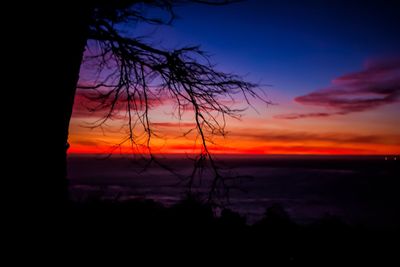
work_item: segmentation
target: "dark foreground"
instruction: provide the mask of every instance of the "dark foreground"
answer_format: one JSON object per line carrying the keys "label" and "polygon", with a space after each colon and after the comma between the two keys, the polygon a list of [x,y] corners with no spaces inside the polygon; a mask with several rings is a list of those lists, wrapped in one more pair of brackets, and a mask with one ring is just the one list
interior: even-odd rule
{"label": "dark foreground", "polygon": [[[387,160],[382,156],[248,156],[225,156],[220,156],[218,163],[221,167],[222,174],[228,177],[237,176],[242,178],[228,180],[227,185],[231,188],[229,208],[246,217],[249,224],[259,221],[263,216],[265,209],[276,203],[280,203],[296,223],[309,224],[328,214],[339,217],[349,224],[380,228],[394,227],[400,223],[400,209],[398,203],[398,193],[400,186],[400,160]],[[117,157],[105,160],[91,156],[69,157],[69,169],[70,195],[75,201],[84,202],[93,197],[114,200],[123,200],[135,198],[151,199],[170,207],[180,201],[187,191],[187,183],[160,166],[153,165],[145,171],[137,161],[130,158]],[[193,171],[193,162],[181,155],[162,158],[162,163],[186,178]],[[196,179],[191,189],[207,195],[213,175],[206,175],[208,170],[205,168],[201,182]]]}
{"label": "dark foreground", "polygon": [[[20,207],[12,209],[12,215],[4,217],[3,221],[12,222],[11,227],[2,227],[7,237],[4,243],[6,249],[11,247],[16,252],[13,256],[13,263],[23,260],[43,266],[46,262],[52,266],[67,265],[95,265],[99,263],[114,266],[125,265],[142,266],[180,264],[187,266],[198,265],[213,266],[218,264],[252,266],[369,266],[399,266],[399,208],[397,198],[399,187],[399,170],[397,162],[389,162],[366,158],[360,160],[334,159],[299,160],[243,159],[228,162],[243,168],[238,171],[255,177],[243,186],[249,187],[250,196],[236,196],[240,200],[256,199],[255,204],[259,203],[259,199],[272,199],[265,203],[266,212],[255,220],[246,222],[244,215],[226,209],[216,216],[211,207],[192,197],[186,198],[182,201],[168,204],[148,199],[154,192],[147,195],[138,193],[135,188],[142,189],[157,188],[156,196],[164,191],[166,195],[177,196],[172,186],[153,186],[160,180],[152,179],[151,184],[143,186],[142,180],[133,180],[127,176],[121,160],[111,161],[109,165],[124,170],[111,181],[105,168],[100,169],[100,164],[89,164],[92,160],[83,162],[95,170],[101,170],[103,176],[79,177],[71,181],[70,186],[99,184],[108,188],[114,185],[125,185],[136,198],[86,198],[65,204],[57,203],[45,197],[54,189],[45,183],[34,183]],[[316,216],[306,221],[297,220],[294,207],[281,202],[283,195],[289,198],[308,199],[321,202],[326,200],[338,207],[348,207],[349,213]],[[347,214],[357,213],[364,215],[363,220],[349,220]],[[164,177],[165,172],[153,168],[154,177]],[[271,201],[282,204],[288,211]],[[83,168],[78,168],[84,176]],[[90,170],[88,174],[97,174]],[[308,209],[314,214],[315,209]]]}
{"label": "dark foreground", "polygon": [[222,211],[219,216],[215,216],[210,206],[189,197],[169,208],[151,200],[132,200],[123,202],[97,201],[68,204],[62,213],[58,210],[44,217],[31,217],[29,223],[29,239],[24,238],[22,245],[40,251],[34,255],[47,260],[56,257],[55,263],[74,261],[77,255],[84,256],[92,264],[111,258],[113,265],[118,264],[121,259],[129,261],[125,264],[143,266],[158,262],[168,263],[201,264],[214,265],[218,263],[229,264],[243,263],[247,266],[302,266],[306,264],[322,266],[333,265],[344,266],[348,264],[376,264],[387,266],[398,263],[399,235],[398,228],[384,229],[371,229],[346,224],[336,217],[326,217],[306,225],[294,223],[282,207],[278,205],[270,206],[261,220],[251,225],[246,224],[246,220],[238,214],[227,209]]}

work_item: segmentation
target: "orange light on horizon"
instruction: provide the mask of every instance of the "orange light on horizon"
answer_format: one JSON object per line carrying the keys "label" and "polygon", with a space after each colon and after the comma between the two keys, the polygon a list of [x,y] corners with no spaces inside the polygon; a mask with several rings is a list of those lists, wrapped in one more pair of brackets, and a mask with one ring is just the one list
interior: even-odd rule
{"label": "orange light on horizon", "polygon": [[[388,151],[388,150],[377,147],[374,149],[362,149],[354,147],[329,147],[319,146],[278,146],[242,147],[229,147],[212,145],[208,147],[209,151],[214,154],[229,154],[233,155],[237,154],[272,155],[351,155],[399,155],[399,148]],[[132,150],[131,146],[109,146],[105,145],[101,146],[94,146],[76,145],[72,144],[68,152],[70,154],[129,154],[148,153],[147,148]],[[159,154],[196,154],[201,152],[201,148],[197,146],[182,144],[177,144],[175,145],[157,147],[153,146],[151,149],[152,153]]]}

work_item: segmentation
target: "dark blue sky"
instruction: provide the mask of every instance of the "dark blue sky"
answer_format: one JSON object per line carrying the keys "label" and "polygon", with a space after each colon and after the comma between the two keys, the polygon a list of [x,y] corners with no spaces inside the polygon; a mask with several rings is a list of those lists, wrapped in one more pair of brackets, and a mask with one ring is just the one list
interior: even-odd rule
{"label": "dark blue sky", "polygon": [[[219,7],[195,4],[178,7],[176,12],[180,18],[175,21],[172,27],[160,27],[155,32],[156,39],[165,46],[183,46],[189,44],[199,44],[213,55],[214,61],[225,70],[246,74],[252,79],[271,85],[281,92],[293,96],[328,86],[332,79],[346,73],[360,70],[366,60],[385,58],[400,54],[399,5],[384,1],[325,1],[252,0]],[[151,33],[154,29],[147,28],[142,32]]]}

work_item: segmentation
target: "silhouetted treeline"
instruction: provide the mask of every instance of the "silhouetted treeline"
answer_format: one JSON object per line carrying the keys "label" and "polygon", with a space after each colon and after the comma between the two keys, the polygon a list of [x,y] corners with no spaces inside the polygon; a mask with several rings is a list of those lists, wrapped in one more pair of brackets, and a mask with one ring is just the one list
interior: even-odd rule
{"label": "silhouetted treeline", "polygon": [[[61,217],[48,216],[48,220],[41,224],[34,225],[28,220],[25,226],[30,228],[35,237],[28,239],[33,249],[40,243],[40,247],[51,247],[49,251],[61,244],[69,247],[60,254],[68,260],[80,254],[91,258],[91,263],[97,262],[109,257],[122,257],[133,263],[151,264],[155,261],[192,263],[215,264],[233,264],[242,263],[252,266],[279,266],[283,265],[298,266],[302,264],[315,264],[321,266],[340,264],[384,264],[397,262],[399,229],[372,229],[346,224],[339,217],[327,216],[307,225],[295,223],[280,204],[273,205],[267,209],[263,218],[253,225],[246,224],[246,218],[229,209],[223,209],[218,216],[213,211],[212,207],[192,197],[188,197],[177,204],[168,208],[151,200],[133,200],[121,202],[103,201],[89,201],[82,203],[71,203],[66,213]],[[63,224],[67,227],[58,227]]]}

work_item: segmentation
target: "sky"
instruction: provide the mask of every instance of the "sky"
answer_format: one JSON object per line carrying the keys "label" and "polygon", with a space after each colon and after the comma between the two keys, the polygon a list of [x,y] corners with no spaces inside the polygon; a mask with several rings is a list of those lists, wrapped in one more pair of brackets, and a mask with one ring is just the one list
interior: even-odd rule
{"label": "sky", "polygon": [[[146,38],[158,46],[173,48],[200,44],[202,49],[209,52],[218,69],[243,75],[246,80],[259,83],[270,105],[256,100],[252,102],[254,108],[245,109],[240,120],[228,119],[226,138],[215,137],[209,147],[214,153],[257,154],[290,154],[365,155],[372,154],[393,155],[400,154],[400,32],[399,6],[386,1],[255,1],[251,0],[224,6],[184,5],[176,8],[177,19],[169,26],[134,25],[132,32],[136,35]],[[127,133],[122,127],[123,121],[118,119],[108,122],[107,127],[90,128],[91,123],[103,114],[87,112],[83,98],[78,93],[70,126],[70,153],[107,153],[118,146],[115,152],[130,153],[129,144],[117,146]],[[180,122],[171,114],[172,104],[167,102],[155,104],[151,112],[151,119],[159,137],[152,140],[151,146],[156,153],[192,153],[198,148],[198,140],[195,135],[182,135],[193,126],[193,114],[187,113]],[[81,79],[85,79],[84,74],[81,70]]]}

